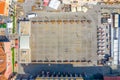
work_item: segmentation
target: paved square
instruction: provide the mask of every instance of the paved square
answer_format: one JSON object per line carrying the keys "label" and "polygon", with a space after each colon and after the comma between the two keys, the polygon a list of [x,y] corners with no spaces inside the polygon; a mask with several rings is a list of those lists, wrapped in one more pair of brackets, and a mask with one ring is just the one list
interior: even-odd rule
{"label": "paved square", "polygon": [[77,24],[76,22],[72,23],[66,23],[66,24],[62,22],[59,25],[56,21],[54,24],[50,22],[46,23],[42,22],[40,25],[37,21],[37,23],[32,23],[31,32],[32,35],[31,40],[31,59],[34,60],[80,60],[84,58],[88,60],[96,60],[97,56],[96,51],[97,44],[96,43],[96,26],[92,25],[92,23],[90,23],[90,24],[86,22],[87,23],[79,23]]}

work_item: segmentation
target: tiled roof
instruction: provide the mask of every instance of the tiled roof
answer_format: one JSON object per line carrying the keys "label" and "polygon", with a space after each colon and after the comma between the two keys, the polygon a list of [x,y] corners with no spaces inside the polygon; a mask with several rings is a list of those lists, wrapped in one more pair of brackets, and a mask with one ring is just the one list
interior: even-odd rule
{"label": "tiled roof", "polygon": [[0,14],[4,14],[5,4],[5,2],[0,2]]}
{"label": "tiled roof", "polygon": [[5,72],[6,66],[6,55],[4,51],[2,46],[3,44],[4,43],[0,43],[0,72],[1,74],[4,70]]}
{"label": "tiled roof", "polygon": [[0,75],[0,80],[8,80],[3,76],[5,75]]}
{"label": "tiled roof", "polygon": [[4,1],[0,1],[0,15],[8,16],[8,6],[9,8],[8,4]]}
{"label": "tiled roof", "polygon": [[4,76],[8,79],[12,72],[12,61],[11,63],[12,59],[12,55],[10,54],[12,54],[11,49],[11,42],[4,42],[4,49],[7,56],[6,55],[7,59],[7,62],[6,60],[7,66],[7,68],[4,74]]}

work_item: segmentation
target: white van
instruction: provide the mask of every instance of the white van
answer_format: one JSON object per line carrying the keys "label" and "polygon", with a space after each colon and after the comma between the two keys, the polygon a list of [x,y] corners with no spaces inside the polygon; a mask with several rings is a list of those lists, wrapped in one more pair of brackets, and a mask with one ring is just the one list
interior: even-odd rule
{"label": "white van", "polygon": [[35,13],[29,13],[27,16],[28,19],[32,18],[37,17],[37,14]]}

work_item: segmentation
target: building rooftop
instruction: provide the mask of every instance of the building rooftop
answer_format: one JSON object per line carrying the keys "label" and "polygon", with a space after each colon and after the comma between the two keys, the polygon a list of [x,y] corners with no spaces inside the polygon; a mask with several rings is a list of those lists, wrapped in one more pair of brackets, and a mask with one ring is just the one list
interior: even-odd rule
{"label": "building rooftop", "polygon": [[0,43],[0,72],[1,74],[4,70],[5,72],[6,66],[6,55],[3,49],[3,43]]}
{"label": "building rooftop", "polygon": [[0,80],[7,80],[4,75],[0,75]]}
{"label": "building rooftop", "polygon": [[95,4],[95,5],[99,2],[110,2],[108,3],[112,2],[110,3],[115,2],[120,0],[62,0],[64,4],[70,4],[75,5],[75,4],[79,6],[87,3],[90,4]]}
{"label": "building rooftop", "polygon": [[29,44],[30,40],[29,42],[29,36],[21,36],[20,39],[20,49],[30,49],[30,42]]}
{"label": "building rooftop", "polygon": [[20,26],[19,31],[19,32],[21,36],[29,36],[30,35],[31,27],[31,22],[29,21],[20,21],[19,26]]}
{"label": "building rooftop", "polygon": [[31,54],[30,47],[30,41],[31,27],[31,21],[20,21],[19,26],[20,42],[20,55],[19,53],[20,57],[20,62],[23,63],[30,63],[31,61],[31,57],[30,52]]}
{"label": "building rooftop", "polygon": [[4,1],[0,1],[0,15],[8,16],[8,13],[9,9],[8,11],[9,5]]}
{"label": "building rooftop", "polygon": [[0,14],[4,14],[5,2],[0,2],[0,6],[1,4],[0,9]]}
{"label": "building rooftop", "polygon": [[13,28],[13,22],[8,22],[7,24],[7,28]]}
{"label": "building rooftop", "polygon": [[0,28],[6,28],[7,26],[7,24],[3,23],[4,24],[0,24]]}
{"label": "building rooftop", "polygon": [[23,3],[26,1],[24,0],[17,0],[18,2]]}
{"label": "building rooftop", "polygon": [[31,61],[31,54],[29,53],[31,53],[30,50],[31,49],[21,49],[20,52],[20,63],[30,63]]}
{"label": "building rooftop", "polygon": [[5,34],[5,28],[0,28],[0,34],[1,36],[5,36],[6,32]]}
{"label": "building rooftop", "polygon": [[12,57],[11,53],[12,55],[11,48],[11,42],[4,42],[4,48],[6,55],[7,61],[6,59],[7,67],[7,68],[4,74],[4,76],[8,79],[12,72]]}

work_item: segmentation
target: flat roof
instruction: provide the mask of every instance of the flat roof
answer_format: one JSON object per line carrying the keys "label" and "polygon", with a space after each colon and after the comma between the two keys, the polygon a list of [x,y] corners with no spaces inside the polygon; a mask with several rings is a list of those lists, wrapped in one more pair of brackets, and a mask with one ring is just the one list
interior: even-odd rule
{"label": "flat roof", "polygon": [[20,39],[20,49],[30,49],[29,38],[29,36],[21,36]]}
{"label": "flat roof", "polygon": [[19,26],[19,32],[21,36],[25,35],[26,36],[30,35],[31,27],[31,21],[20,21]]}
{"label": "flat roof", "polygon": [[16,0],[19,2],[24,3],[26,1],[24,0]]}
{"label": "flat roof", "polygon": [[30,49],[21,49],[20,52],[20,63],[30,63],[31,61],[31,53]]}
{"label": "flat roof", "polygon": [[0,28],[6,28],[7,26],[7,24],[6,23],[2,23],[1,25],[0,23]]}
{"label": "flat roof", "polygon": [[[5,33],[5,28],[0,28],[0,34],[1,36],[5,36],[6,32]],[[1,39],[0,38],[0,40],[1,40]]]}
{"label": "flat roof", "polygon": [[49,7],[57,10],[60,4],[60,1],[56,0],[51,0],[49,4]]}
{"label": "flat roof", "polygon": [[9,22],[8,24],[7,22],[7,28],[13,28],[13,22]]}

